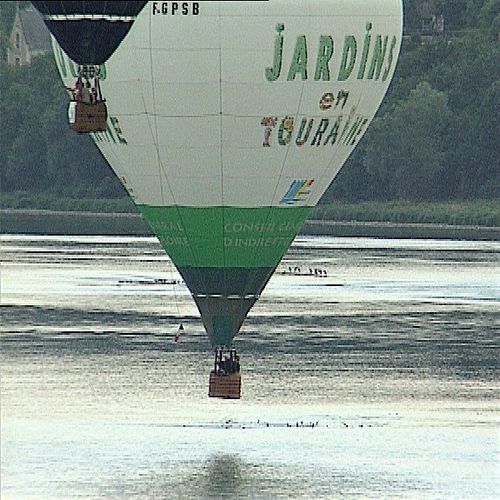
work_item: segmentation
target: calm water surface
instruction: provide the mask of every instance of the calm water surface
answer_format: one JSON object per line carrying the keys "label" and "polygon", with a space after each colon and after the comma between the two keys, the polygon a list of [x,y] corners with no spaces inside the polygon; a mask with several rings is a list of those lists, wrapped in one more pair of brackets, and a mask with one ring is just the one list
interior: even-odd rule
{"label": "calm water surface", "polygon": [[[192,299],[182,282],[170,285],[157,280],[181,280],[154,238],[2,236],[1,282],[1,499],[59,498],[500,498],[499,367],[499,267],[500,243],[305,237],[297,238],[279,271],[299,267],[306,276],[276,273],[235,341],[242,358],[243,391],[239,402],[208,399],[208,376],[212,363],[209,345]],[[181,320],[187,330],[178,344],[171,341]]]}

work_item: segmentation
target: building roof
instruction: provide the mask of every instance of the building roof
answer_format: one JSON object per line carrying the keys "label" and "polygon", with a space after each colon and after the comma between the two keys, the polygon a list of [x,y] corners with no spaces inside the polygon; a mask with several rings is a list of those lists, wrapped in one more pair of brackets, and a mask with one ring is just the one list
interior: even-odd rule
{"label": "building roof", "polygon": [[50,34],[40,14],[31,6],[27,8],[19,11],[19,15],[20,19],[26,39],[31,51],[50,51],[51,47]]}

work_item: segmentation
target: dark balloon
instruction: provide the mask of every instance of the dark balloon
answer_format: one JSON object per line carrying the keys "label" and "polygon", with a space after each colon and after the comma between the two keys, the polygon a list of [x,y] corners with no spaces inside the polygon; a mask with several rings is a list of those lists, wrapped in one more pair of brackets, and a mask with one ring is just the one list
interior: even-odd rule
{"label": "dark balloon", "polygon": [[99,65],[104,63],[113,53],[127,34],[138,14],[147,2],[143,1],[34,1],[33,4],[42,15],[47,26],[59,44],[72,60],[81,65]]}

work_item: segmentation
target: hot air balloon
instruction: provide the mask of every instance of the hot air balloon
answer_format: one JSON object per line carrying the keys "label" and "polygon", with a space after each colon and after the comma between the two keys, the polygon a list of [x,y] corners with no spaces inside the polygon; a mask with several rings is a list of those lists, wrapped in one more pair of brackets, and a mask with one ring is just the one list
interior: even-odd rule
{"label": "hot air balloon", "polygon": [[33,4],[42,15],[45,23],[52,34],[68,56],[78,64],[78,77],[73,87],[67,87],[72,96],[68,112],[71,128],[77,132],[84,133],[102,131],[106,131],[107,109],[99,83],[99,65],[103,64],[113,53],[127,34],[137,15],[147,2],[143,1],[34,1]]}
{"label": "hot air balloon", "polygon": [[[394,73],[402,36],[402,0],[269,0],[264,2],[221,1],[151,2],[140,13],[127,35],[105,64],[105,73],[100,82],[107,96],[109,114],[106,131],[92,134],[94,141],[128,191],[189,287],[215,352],[214,384],[226,374],[220,348],[230,348],[246,317],[309,214],[362,137],[380,105]],[[70,80],[74,54],[57,38],[54,49],[59,70],[65,84]],[[210,395],[239,397],[239,370],[232,373],[235,380],[220,391],[211,388]],[[235,353],[228,357],[236,364]]]}

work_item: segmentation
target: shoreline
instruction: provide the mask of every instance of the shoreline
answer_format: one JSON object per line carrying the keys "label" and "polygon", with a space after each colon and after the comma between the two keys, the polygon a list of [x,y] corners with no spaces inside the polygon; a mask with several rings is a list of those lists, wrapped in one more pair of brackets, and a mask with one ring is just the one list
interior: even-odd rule
{"label": "shoreline", "polygon": [[[80,235],[153,235],[147,224],[139,213],[111,213],[66,211],[39,209],[0,209],[0,234],[36,234],[59,235],[71,234]],[[312,219],[306,221],[299,234],[308,235],[319,235],[343,237],[365,237],[427,239],[460,239],[494,241],[500,240],[500,227],[469,225],[457,225],[434,223],[407,223],[355,221],[333,221]]]}

